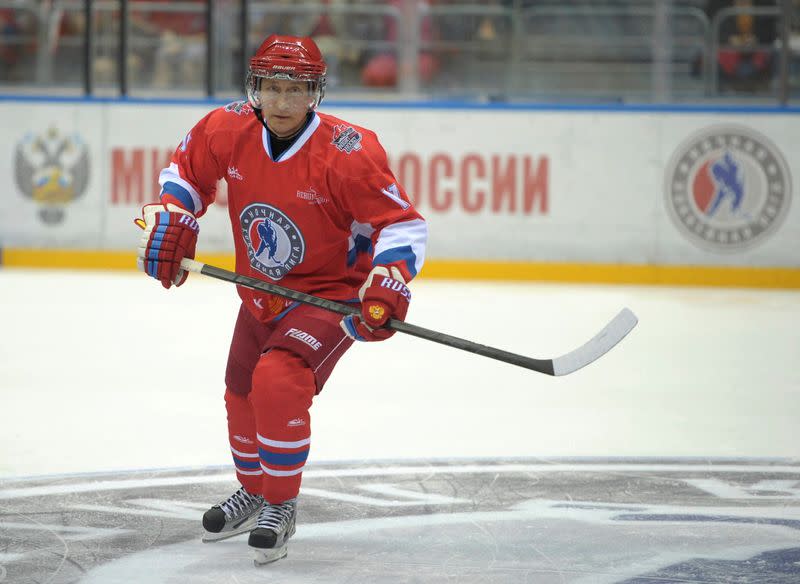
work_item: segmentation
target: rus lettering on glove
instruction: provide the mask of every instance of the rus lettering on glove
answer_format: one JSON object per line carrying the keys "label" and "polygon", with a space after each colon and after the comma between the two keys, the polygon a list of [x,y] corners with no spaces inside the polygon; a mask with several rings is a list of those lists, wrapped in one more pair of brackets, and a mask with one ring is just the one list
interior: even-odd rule
{"label": "rus lettering on glove", "polygon": [[383,327],[389,319],[404,320],[410,303],[411,294],[402,275],[397,267],[377,266],[372,269],[363,285],[359,291],[359,297],[361,301],[361,315],[348,315],[342,319],[341,325],[346,334],[355,340],[362,341],[380,341],[391,337],[396,331]]}

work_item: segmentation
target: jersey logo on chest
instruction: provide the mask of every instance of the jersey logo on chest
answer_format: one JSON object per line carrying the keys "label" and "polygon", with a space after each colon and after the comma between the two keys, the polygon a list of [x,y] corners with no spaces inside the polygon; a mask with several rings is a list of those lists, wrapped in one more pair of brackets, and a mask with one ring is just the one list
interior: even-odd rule
{"label": "jersey logo on chest", "polygon": [[242,236],[246,246],[249,260],[252,267],[272,279],[277,281],[284,277],[290,270],[303,261],[306,245],[301,232],[297,226],[286,214],[276,207],[263,203],[254,203],[246,207],[240,214],[240,224]]}

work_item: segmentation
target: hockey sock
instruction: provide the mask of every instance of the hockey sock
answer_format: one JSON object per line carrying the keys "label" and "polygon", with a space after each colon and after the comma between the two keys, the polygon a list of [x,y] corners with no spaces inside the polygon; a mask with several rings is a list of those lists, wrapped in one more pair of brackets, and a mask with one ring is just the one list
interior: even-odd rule
{"label": "hockey sock", "polygon": [[235,393],[228,389],[225,394],[225,398],[228,421],[229,441],[238,480],[250,494],[260,494],[262,473],[259,457],[254,416],[247,396]]}
{"label": "hockey sock", "polygon": [[256,423],[258,447],[261,469],[263,471],[261,493],[269,503],[281,503],[298,495],[302,472],[310,449],[310,418],[309,409],[316,391],[314,375],[303,359],[292,353],[281,349],[273,349],[261,357],[254,371],[252,389],[249,397]]}

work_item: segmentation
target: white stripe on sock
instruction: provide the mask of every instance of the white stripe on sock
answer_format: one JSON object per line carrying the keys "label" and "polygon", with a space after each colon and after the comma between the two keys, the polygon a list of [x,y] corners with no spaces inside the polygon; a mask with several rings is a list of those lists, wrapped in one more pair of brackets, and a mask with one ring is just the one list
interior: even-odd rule
{"label": "white stripe on sock", "polygon": [[292,442],[272,440],[264,437],[257,433],[258,441],[267,446],[271,446],[281,448],[296,448],[310,444],[310,438]]}

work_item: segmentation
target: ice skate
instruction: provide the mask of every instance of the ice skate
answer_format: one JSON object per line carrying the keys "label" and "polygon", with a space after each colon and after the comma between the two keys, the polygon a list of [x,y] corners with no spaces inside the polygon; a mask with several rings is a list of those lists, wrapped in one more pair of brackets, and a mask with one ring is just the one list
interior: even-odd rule
{"label": "ice skate", "polygon": [[204,514],[202,522],[205,530],[202,540],[204,542],[213,542],[229,538],[252,530],[256,525],[259,513],[264,505],[263,496],[250,494],[242,487],[226,500],[212,507]]}
{"label": "ice skate", "polygon": [[296,508],[296,499],[291,499],[283,503],[274,505],[265,504],[259,514],[256,526],[250,533],[248,544],[255,552],[255,565],[259,566],[279,560],[287,555],[287,543],[289,539],[295,532]]}

